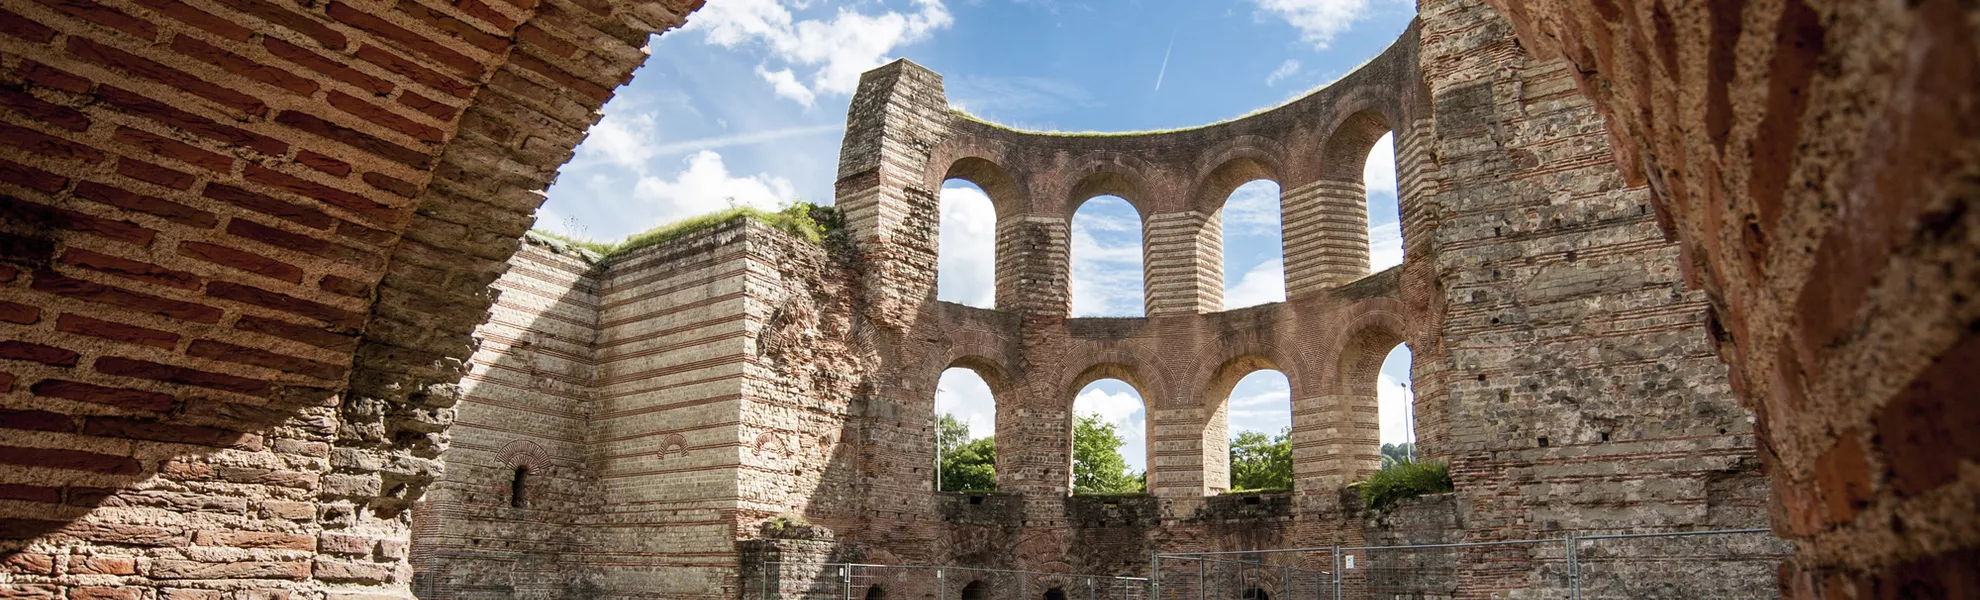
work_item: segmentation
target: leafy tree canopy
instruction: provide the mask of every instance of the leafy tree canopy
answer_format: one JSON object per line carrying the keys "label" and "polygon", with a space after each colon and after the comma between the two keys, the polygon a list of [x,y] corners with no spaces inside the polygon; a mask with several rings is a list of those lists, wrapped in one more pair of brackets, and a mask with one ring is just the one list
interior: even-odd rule
{"label": "leafy tree canopy", "polygon": [[1261,432],[1245,431],[1232,438],[1229,461],[1232,491],[1285,490],[1293,488],[1293,477],[1290,426],[1271,437]]}
{"label": "leafy tree canopy", "polygon": [[942,414],[938,420],[936,441],[940,458],[940,491],[992,491],[996,490],[995,471],[995,446],[993,437],[974,439],[970,437],[967,424],[948,414]]}
{"label": "leafy tree canopy", "polygon": [[1075,417],[1073,436],[1073,494],[1114,494],[1143,492],[1146,488],[1145,474],[1131,472],[1119,450],[1125,442],[1114,426],[1097,414],[1080,414]]}
{"label": "leafy tree canopy", "polygon": [[1381,449],[1381,468],[1386,469],[1401,463],[1415,461],[1416,455],[1413,443],[1392,444],[1384,443]]}

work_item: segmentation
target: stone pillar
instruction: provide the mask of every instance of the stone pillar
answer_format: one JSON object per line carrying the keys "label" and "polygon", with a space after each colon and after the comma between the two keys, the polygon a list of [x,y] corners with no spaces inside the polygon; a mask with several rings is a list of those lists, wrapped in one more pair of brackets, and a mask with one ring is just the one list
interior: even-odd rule
{"label": "stone pillar", "polygon": [[1368,226],[1365,186],[1359,181],[1322,179],[1318,181],[1284,188],[1282,195],[1282,218],[1287,298],[1304,293],[1353,281],[1369,273]]}
{"label": "stone pillar", "polygon": [[1060,318],[1070,315],[1069,270],[1069,224],[1067,219],[1056,217],[1000,213],[998,217],[996,259],[996,307],[1000,310]]}
{"label": "stone pillar", "polygon": [[932,299],[936,282],[939,223],[939,190],[925,186],[929,151],[946,133],[947,105],[940,75],[903,59],[864,73],[850,105],[835,188],[837,205],[842,210],[866,266],[864,274],[869,316],[887,329],[904,330],[923,301]]}
{"label": "stone pillar", "polygon": [[1206,214],[1195,211],[1154,214],[1143,225],[1146,316],[1205,313],[1221,310],[1223,289],[1221,214]]}

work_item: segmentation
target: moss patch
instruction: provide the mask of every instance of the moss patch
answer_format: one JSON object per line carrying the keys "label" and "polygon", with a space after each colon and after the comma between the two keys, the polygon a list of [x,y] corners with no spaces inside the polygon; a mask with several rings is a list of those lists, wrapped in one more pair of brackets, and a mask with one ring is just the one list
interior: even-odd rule
{"label": "moss patch", "polygon": [[779,210],[769,211],[748,207],[736,207],[681,219],[635,234],[616,242],[607,242],[562,235],[540,230],[531,230],[536,235],[598,254],[603,261],[636,250],[672,241],[741,218],[752,219],[813,243],[820,243],[832,232],[841,228],[843,223],[835,207],[817,205],[804,202],[794,202]]}

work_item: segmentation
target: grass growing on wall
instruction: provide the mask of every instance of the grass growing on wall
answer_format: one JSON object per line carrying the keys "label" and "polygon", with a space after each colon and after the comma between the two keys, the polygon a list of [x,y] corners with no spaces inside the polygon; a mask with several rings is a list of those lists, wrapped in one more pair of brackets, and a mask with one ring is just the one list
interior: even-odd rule
{"label": "grass growing on wall", "polygon": [[1424,461],[1402,460],[1385,467],[1375,473],[1360,485],[1360,492],[1367,509],[1382,510],[1392,507],[1400,500],[1428,494],[1451,492],[1454,488],[1447,463],[1439,461]]}
{"label": "grass growing on wall", "polygon": [[706,230],[738,218],[752,219],[813,243],[818,243],[842,224],[834,207],[795,201],[776,211],[770,211],[744,206],[738,206],[705,214],[685,218],[638,233],[616,242],[606,242],[563,235],[535,229],[531,231],[541,236],[593,252],[607,258],[639,249],[672,241],[700,231]]}

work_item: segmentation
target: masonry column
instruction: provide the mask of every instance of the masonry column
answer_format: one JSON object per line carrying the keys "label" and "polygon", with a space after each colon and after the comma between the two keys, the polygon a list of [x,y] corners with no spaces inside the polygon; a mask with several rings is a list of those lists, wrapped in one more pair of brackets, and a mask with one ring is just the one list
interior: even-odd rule
{"label": "masonry column", "polygon": [[1289,298],[1308,292],[1353,281],[1369,273],[1368,226],[1365,185],[1359,180],[1322,179],[1314,182],[1286,186],[1282,194],[1283,228],[1286,292]]}
{"label": "masonry column", "polygon": [[1190,211],[1150,215],[1144,224],[1145,306],[1147,316],[1214,312],[1222,309],[1223,275],[1221,215]]}
{"label": "masonry column", "polygon": [[864,73],[850,105],[836,185],[836,204],[843,212],[866,266],[863,271],[869,316],[890,330],[905,330],[922,302],[932,296],[936,280],[939,191],[925,187],[929,150],[946,134],[947,105],[940,75],[903,59]]}

